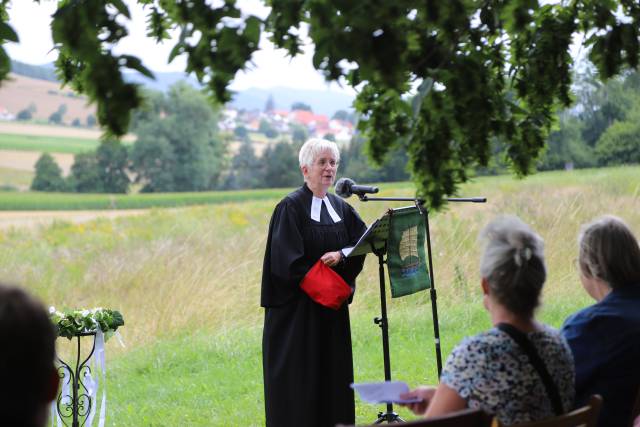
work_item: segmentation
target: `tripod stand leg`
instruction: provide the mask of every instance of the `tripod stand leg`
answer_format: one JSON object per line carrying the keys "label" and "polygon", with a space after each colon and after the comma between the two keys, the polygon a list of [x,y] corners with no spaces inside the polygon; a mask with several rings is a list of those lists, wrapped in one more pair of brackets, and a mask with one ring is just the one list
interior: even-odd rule
{"label": "tripod stand leg", "polygon": [[[379,251],[373,252],[378,256],[379,264],[380,297],[381,299],[381,317],[376,317],[374,321],[381,329],[383,345],[383,356],[385,377],[385,381],[390,381],[391,377],[390,352],[389,348],[388,325],[387,316],[384,271],[384,265],[383,252]],[[387,403],[387,412],[378,412],[378,419],[373,423],[375,424],[404,422],[393,410],[393,403]]]}
{"label": "tripod stand leg", "polygon": [[390,413],[389,411],[385,413],[381,412],[378,413],[378,419],[373,423],[374,425],[381,424],[385,422],[390,423],[400,423],[405,421],[396,413],[391,411]]}
{"label": "tripod stand leg", "polygon": [[385,381],[391,381],[391,373],[390,356],[388,330],[388,322],[386,304],[385,277],[384,279],[384,262],[382,253],[378,253],[379,265],[380,296],[381,312],[381,317],[373,321],[381,328],[383,347],[383,357],[384,365]]}
{"label": "tripod stand leg", "polygon": [[442,361],[440,340],[439,331],[439,325],[437,309],[437,297],[433,272],[432,257],[432,252],[430,238],[430,233],[428,215],[428,210],[424,210],[426,234],[429,269],[429,274],[431,283],[430,290],[430,296],[432,308],[434,335],[436,358],[438,377],[440,377],[442,370]]}

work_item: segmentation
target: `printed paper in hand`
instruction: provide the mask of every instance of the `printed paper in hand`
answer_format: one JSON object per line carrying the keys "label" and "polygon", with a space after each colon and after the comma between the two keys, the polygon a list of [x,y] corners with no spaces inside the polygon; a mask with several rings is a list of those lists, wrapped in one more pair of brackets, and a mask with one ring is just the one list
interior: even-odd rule
{"label": "printed paper in hand", "polygon": [[422,401],[422,398],[404,399],[400,399],[400,394],[408,392],[409,388],[407,384],[401,381],[389,381],[387,382],[351,384],[352,388],[357,391],[363,401],[376,404],[379,403],[413,403]]}

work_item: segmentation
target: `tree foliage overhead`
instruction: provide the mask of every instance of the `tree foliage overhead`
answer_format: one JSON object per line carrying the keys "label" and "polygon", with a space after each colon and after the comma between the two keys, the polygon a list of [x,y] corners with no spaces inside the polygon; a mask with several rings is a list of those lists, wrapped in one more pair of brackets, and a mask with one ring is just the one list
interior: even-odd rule
{"label": "tree foliage overhead", "polygon": [[[238,71],[244,68],[257,48],[262,33],[266,33],[277,47],[285,48],[293,57],[301,52],[303,26],[315,46],[313,65],[329,80],[344,79],[360,91],[355,105],[360,115],[359,128],[367,138],[373,159],[381,161],[394,144],[404,145],[409,155],[409,164],[420,193],[428,197],[433,208],[441,205],[444,194],[453,194],[471,167],[488,164],[492,139],[502,140],[513,169],[520,174],[528,173],[545,143],[557,106],[570,104],[571,62],[569,51],[573,36],[581,32],[601,77],[609,78],[627,66],[637,68],[639,56],[640,3],[635,0],[564,0],[558,3],[541,5],[538,0],[397,0],[393,1],[265,0],[272,10],[266,20],[240,11],[234,0],[215,2],[204,0],[180,1],[138,0],[147,10],[148,35],[159,41],[167,38],[169,29],[176,28],[181,32],[169,58],[186,55],[186,71],[194,74],[205,86],[209,96],[225,103],[231,97],[227,87]],[[97,103],[98,121],[111,134],[122,135],[127,131],[131,111],[142,102],[134,84],[124,82],[122,70],[128,68],[150,75],[138,57],[115,54],[111,48],[127,34],[124,25],[130,14],[123,0],[62,0],[52,22],[52,33],[59,55],[56,65],[62,79]],[[8,0],[0,0],[0,73],[0,79],[6,77],[8,59],[1,46],[3,42],[17,39],[4,14]]]}

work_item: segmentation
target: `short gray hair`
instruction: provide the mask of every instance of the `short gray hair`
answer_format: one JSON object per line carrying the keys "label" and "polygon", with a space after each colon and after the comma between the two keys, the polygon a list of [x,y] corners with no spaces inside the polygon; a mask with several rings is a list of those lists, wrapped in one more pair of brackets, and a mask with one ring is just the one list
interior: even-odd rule
{"label": "short gray hair", "polygon": [[544,240],[526,224],[516,216],[503,216],[497,218],[485,227],[479,236],[487,242],[481,259],[480,270],[482,277],[487,279],[492,294],[499,303],[515,314],[524,316],[531,317],[539,303],[540,294],[546,278],[546,269],[544,259]]}
{"label": "short gray hair", "polygon": [[579,251],[579,266],[583,275],[599,279],[605,282],[612,288],[618,288],[630,285],[640,285],[640,248],[637,240],[631,230],[623,220],[615,216],[607,215],[583,226],[578,237]]}
{"label": "short gray hair", "polygon": [[305,166],[311,167],[319,153],[325,150],[330,150],[338,162],[340,158],[340,154],[336,143],[325,139],[317,138],[311,138],[303,144],[299,152],[299,163],[300,167]]}

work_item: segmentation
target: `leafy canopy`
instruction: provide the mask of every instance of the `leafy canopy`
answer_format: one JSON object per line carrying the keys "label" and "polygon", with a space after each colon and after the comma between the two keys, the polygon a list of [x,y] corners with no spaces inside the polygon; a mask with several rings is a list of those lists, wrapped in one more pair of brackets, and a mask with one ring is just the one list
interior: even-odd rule
{"label": "leafy canopy", "polygon": [[[639,51],[640,3],[635,0],[567,0],[542,6],[537,0],[398,0],[381,2],[376,0],[265,0],[272,10],[266,19],[242,13],[234,0],[212,2],[205,0],[174,1],[164,0],[136,0],[146,8],[148,36],[158,40],[166,39],[169,29],[177,28],[181,32],[169,58],[186,55],[186,71],[195,74],[209,96],[223,102],[230,100],[229,83],[249,61],[263,33],[293,56],[301,53],[303,26],[316,47],[312,64],[330,80],[344,79],[360,91],[354,106],[362,116],[358,127],[367,139],[373,159],[380,161],[393,145],[404,145],[409,155],[409,165],[421,195],[427,196],[433,208],[442,205],[442,195],[453,194],[471,167],[488,164],[491,139],[502,140],[513,168],[517,174],[527,174],[545,143],[557,106],[570,104],[571,62],[569,51],[573,36],[581,32],[601,77],[608,78],[627,66],[638,67]],[[56,65],[61,79],[96,102],[99,122],[110,134],[121,135],[127,131],[131,111],[142,103],[135,84],[125,82],[121,73],[126,67],[151,76],[138,57],[113,53],[112,47],[128,33],[123,24],[130,16],[124,0],[62,0],[52,22],[52,33],[59,55]],[[17,35],[6,22],[7,0],[0,0],[0,43],[17,40]],[[0,47],[0,79],[7,77],[9,59]]]}

